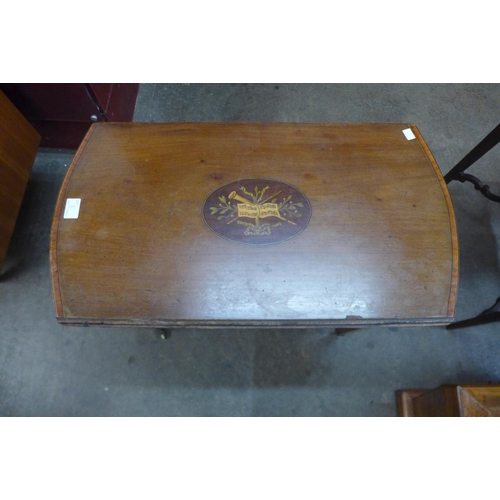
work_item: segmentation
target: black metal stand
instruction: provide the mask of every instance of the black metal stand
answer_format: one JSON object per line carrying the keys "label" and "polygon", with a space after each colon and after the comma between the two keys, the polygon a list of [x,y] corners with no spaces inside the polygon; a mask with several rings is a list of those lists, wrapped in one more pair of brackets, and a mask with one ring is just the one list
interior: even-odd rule
{"label": "black metal stand", "polygon": [[478,190],[489,199],[496,202],[500,202],[500,196],[492,194],[489,190],[489,186],[483,184],[478,178],[468,174],[465,174],[464,171],[477,161],[500,142],[500,124],[491,132],[474,148],[454,167],[443,177],[447,185],[454,180],[462,182],[468,181],[473,183],[476,190]]}
{"label": "black metal stand", "polygon": [[487,309],[481,313],[476,317],[452,323],[452,324],[445,326],[449,330],[467,327],[485,324],[493,322],[500,321],[500,296],[496,302],[491,308]]}
{"label": "black metal stand", "polygon": [[[500,203],[500,196],[491,193],[488,185],[482,183],[480,179],[472,175],[463,172],[500,142],[500,123],[475,147],[454,167],[443,177],[447,185],[452,181],[456,180],[460,182],[470,182],[474,185],[475,189],[479,191],[487,198],[492,201]],[[500,297],[492,307],[484,311],[477,316],[466,320],[455,322],[445,327],[450,330],[500,321]]]}

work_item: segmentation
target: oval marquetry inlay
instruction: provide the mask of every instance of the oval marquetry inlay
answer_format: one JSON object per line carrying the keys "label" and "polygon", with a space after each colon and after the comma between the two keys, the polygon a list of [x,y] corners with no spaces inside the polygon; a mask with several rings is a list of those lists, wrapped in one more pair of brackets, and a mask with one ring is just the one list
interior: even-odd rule
{"label": "oval marquetry inlay", "polygon": [[311,217],[311,206],[306,196],[295,187],[280,181],[265,179],[242,179],[218,188],[208,196],[203,206],[203,216],[206,223],[213,232],[226,239],[241,243],[253,245],[265,245],[282,242],[298,235],[306,228]]}

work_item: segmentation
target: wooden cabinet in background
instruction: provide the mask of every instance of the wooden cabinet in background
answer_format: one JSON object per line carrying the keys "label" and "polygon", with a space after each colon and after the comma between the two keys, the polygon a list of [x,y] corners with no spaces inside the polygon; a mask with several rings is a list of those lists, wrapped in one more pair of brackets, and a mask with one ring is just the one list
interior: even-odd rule
{"label": "wooden cabinet in background", "polygon": [[397,391],[398,412],[399,416],[408,417],[491,417],[500,416],[500,385],[443,385],[433,390],[405,390]]}
{"label": "wooden cabinet in background", "polygon": [[40,136],[0,90],[0,271],[4,261],[24,195],[40,140]]}
{"label": "wooden cabinet in background", "polygon": [[139,83],[11,83],[7,84],[1,83],[0,89],[26,118],[41,136],[41,147],[77,149],[92,124],[96,122],[123,122],[132,121],[139,87]]}

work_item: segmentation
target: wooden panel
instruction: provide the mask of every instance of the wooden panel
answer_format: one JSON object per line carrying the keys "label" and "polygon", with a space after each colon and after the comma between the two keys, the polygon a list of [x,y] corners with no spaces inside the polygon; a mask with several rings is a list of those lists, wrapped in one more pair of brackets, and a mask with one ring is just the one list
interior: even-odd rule
{"label": "wooden panel", "polygon": [[115,83],[85,84],[81,83],[61,84],[28,84],[18,83],[4,84],[0,83],[0,88],[18,109],[29,121],[41,136],[41,146],[63,148],[77,149],[94,121],[91,117],[95,116],[98,121],[132,121],[139,88],[139,83]]}
{"label": "wooden panel", "polygon": [[39,143],[40,137],[27,121],[1,91],[0,93],[0,271],[5,258],[25,191]]}
{"label": "wooden panel", "polygon": [[2,89],[11,101],[28,120],[41,121],[63,121],[76,122],[83,121],[91,123],[90,115],[99,115],[98,109],[90,97],[85,84],[79,83],[17,83],[15,84],[2,84]]}
{"label": "wooden panel", "polygon": [[110,83],[90,83],[86,85],[95,97],[96,102],[98,102],[100,106],[105,112],[108,107],[109,100],[112,93],[114,84]]}
{"label": "wooden panel", "polygon": [[408,417],[489,417],[500,416],[500,385],[496,384],[482,386],[478,385],[465,385],[461,386],[449,385],[444,385],[432,390],[407,390],[397,391],[398,411],[399,416]]}
{"label": "wooden panel", "polygon": [[405,408],[403,416],[424,417],[424,416],[447,417],[460,416],[460,409],[457,394],[457,388],[453,386],[444,385],[430,391],[404,391],[404,403]]}
{"label": "wooden panel", "polygon": [[458,392],[463,416],[489,416],[496,417],[500,416],[500,386],[488,385],[486,386],[462,386],[458,388]]}
{"label": "wooden panel", "polygon": [[[244,325],[277,326],[396,324],[443,324],[452,321],[458,273],[456,230],[451,203],[441,174],[416,127],[411,126],[418,139],[407,141],[402,131],[408,124],[247,124],[173,123],[169,124],[94,124],[70,167],[58,202],[52,236],[51,259],[58,320],[64,323],[184,326]],[[306,228],[290,238],[263,245],[246,244],[259,220],[241,216],[234,223],[242,232],[242,242],[231,241],[215,233],[204,218],[203,206],[210,194],[236,182],[235,192],[247,200],[274,181],[292,186],[306,197],[312,212]],[[60,218],[67,198],[82,198],[80,216],[75,220]],[[272,233],[288,222],[271,216],[262,220]],[[295,203],[295,198],[282,200],[279,193],[274,204]],[[295,204],[299,212],[306,209]]]}
{"label": "wooden panel", "polygon": [[[106,121],[113,122],[113,121],[122,122],[132,121],[139,89],[139,83],[114,83],[105,109],[106,117]],[[94,88],[96,84],[91,84]]]}

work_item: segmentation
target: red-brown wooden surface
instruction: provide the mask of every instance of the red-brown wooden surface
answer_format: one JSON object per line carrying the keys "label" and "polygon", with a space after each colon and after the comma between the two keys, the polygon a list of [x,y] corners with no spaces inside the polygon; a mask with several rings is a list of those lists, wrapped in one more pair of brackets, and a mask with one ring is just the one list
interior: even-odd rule
{"label": "red-brown wooden surface", "polygon": [[[303,124],[172,123],[166,124],[94,124],[72,163],[60,195],[53,224],[51,258],[57,317],[61,323],[80,324],[183,326],[284,326],[406,324],[446,324],[453,318],[458,272],[456,229],[451,202],[441,174],[416,127],[411,127],[417,139],[407,140],[402,131],[409,124]],[[270,179],[293,186],[306,196],[313,212],[306,228],[294,237],[267,246],[233,242],[215,233],[205,222],[203,208],[208,196],[217,189],[243,179]],[[62,218],[67,198],[82,198],[79,219]],[[242,232],[258,221],[243,216],[238,219]],[[264,220],[279,229],[280,218],[270,216]]]}

